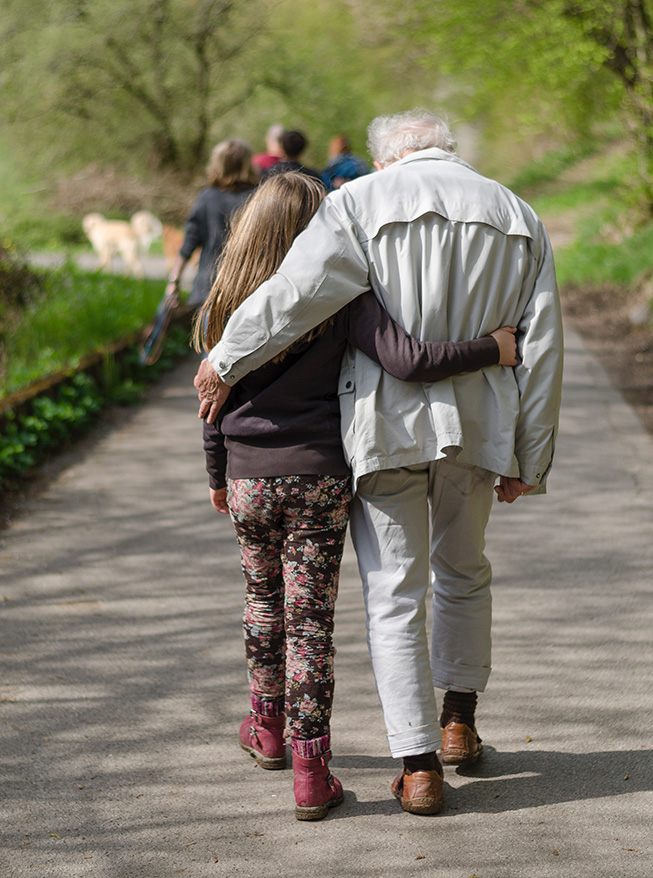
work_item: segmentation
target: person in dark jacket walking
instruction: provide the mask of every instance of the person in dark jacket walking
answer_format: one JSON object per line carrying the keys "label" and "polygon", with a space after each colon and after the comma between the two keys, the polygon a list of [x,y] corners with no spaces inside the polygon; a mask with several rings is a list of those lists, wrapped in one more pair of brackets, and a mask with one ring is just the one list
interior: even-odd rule
{"label": "person in dark jacket walking", "polygon": [[201,191],[187,219],[184,240],[171,269],[165,295],[178,299],[180,279],[185,267],[196,249],[200,249],[199,265],[187,303],[191,307],[200,307],[208,295],[215,277],[217,261],[221,253],[227,233],[231,215],[247,199],[259,181],[252,165],[252,149],[244,140],[231,139],[220,142],[213,150],[207,170],[207,187]]}
{"label": "person in dark jacket walking", "polygon": [[262,174],[263,181],[269,176],[292,171],[297,171],[314,178],[323,183],[321,175],[318,171],[303,164],[300,158],[309,143],[306,138],[300,131],[284,131],[280,138],[280,143],[284,153],[283,158]]}

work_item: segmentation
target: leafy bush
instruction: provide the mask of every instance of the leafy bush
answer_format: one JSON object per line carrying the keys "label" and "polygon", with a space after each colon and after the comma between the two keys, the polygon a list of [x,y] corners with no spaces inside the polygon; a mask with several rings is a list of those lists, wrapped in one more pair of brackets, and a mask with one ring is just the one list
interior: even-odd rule
{"label": "leafy bush", "polygon": [[84,246],[88,247],[88,242],[83,230],[80,219],[73,215],[49,212],[44,215],[38,210],[28,216],[17,217],[12,221],[11,233],[17,239],[28,244],[31,249],[42,250],[50,250],[61,247],[67,248]]}
{"label": "leafy bush", "polygon": [[59,388],[53,397],[36,397],[31,403],[26,413],[16,414],[11,411],[5,414],[0,437],[0,485],[10,477],[19,475],[29,470],[43,459],[47,451],[60,446],[74,435],[79,433],[89,426],[105,402],[94,381],[84,373],[79,373]]}
{"label": "leafy bush", "polygon": [[[42,279],[36,272],[32,270],[20,256],[13,242],[4,239],[0,244],[0,309],[17,309],[26,307],[41,292],[42,286]],[[0,316],[4,315],[6,311],[0,310]]]}
{"label": "leafy bush", "polygon": [[24,309],[42,294],[42,281],[40,276],[30,269],[18,254],[11,241],[0,241],[0,382],[8,360],[7,348],[9,341],[14,335]]}

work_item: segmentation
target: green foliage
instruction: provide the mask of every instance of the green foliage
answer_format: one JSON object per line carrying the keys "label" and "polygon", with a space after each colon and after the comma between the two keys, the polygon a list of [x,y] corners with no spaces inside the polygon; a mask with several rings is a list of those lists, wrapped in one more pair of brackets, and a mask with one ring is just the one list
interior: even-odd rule
{"label": "green foliage", "polygon": [[566,14],[566,0],[549,0],[545,3],[517,0],[488,0],[481,4],[468,0],[441,0],[436,4],[423,0],[407,2],[403,31],[412,40],[424,66],[447,76],[451,94],[468,118],[492,118],[505,114],[511,129],[530,127],[540,131],[552,124],[563,127],[571,116],[575,126],[585,123],[600,101],[606,104],[605,79],[601,78],[598,90],[594,82],[606,59],[607,50],[589,37],[580,19]]}
{"label": "green foliage", "polygon": [[[36,273],[27,268],[9,249],[0,253],[0,310],[6,301],[2,324],[4,336],[0,336],[0,395],[5,395],[61,370],[73,371],[83,358],[132,334],[137,334],[152,318],[163,290],[160,282],[132,280],[108,275],[83,273],[71,264],[53,273]],[[188,332],[177,325],[171,331],[163,354],[155,366],[141,367],[136,343],[118,354],[104,353],[99,366],[77,374],[41,394],[15,412],[0,414],[0,483],[17,478],[37,464],[50,452],[86,430],[103,407],[110,403],[128,405],[138,401],[147,385],[189,352]]]}
{"label": "green foliage", "polygon": [[[611,148],[585,156],[579,156],[575,164],[567,164],[556,154],[524,169],[519,181],[528,184],[526,192],[517,185],[515,189],[529,201],[548,227],[562,226],[572,231],[567,244],[556,247],[556,265],[559,284],[608,286],[614,289],[632,285],[651,269],[651,254],[653,250],[653,222],[632,202],[630,181],[634,165],[622,144],[616,143]],[[545,179],[544,169],[555,166],[559,160],[563,166],[558,177]],[[539,187],[530,185],[539,178]]]}
{"label": "green foliage", "polygon": [[81,244],[88,248],[88,242],[84,234],[79,218],[41,209],[27,215],[11,217],[10,231],[12,238],[20,241],[23,247],[38,250],[52,250],[62,248],[69,250],[79,249]]}
{"label": "green foliage", "polygon": [[651,271],[651,254],[653,250],[653,223],[646,224],[620,240],[610,242],[602,240],[593,233],[596,228],[596,220],[585,222],[580,228],[577,240],[562,252],[556,261],[559,281],[561,285],[572,283],[579,285],[589,284],[600,285],[607,283],[624,286],[632,285],[646,272]]}
{"label": "green foliage", "polygon": [[433,82],[388,35],[376,31],[376,24],[363,7],[351,0],[308,0],[299,4],[285,0],[145,0],[136,7],[128,0],[98,0],[72,3],[68,0],[43,0],[37,17],[21,0],[5,0],[0,26],[4,54],[0,82],[3,93],[0,122],[5,122],[5,138],[42,174],[63,168],[76,169],[91,163],[142,173],[171,167],[190,176],[200,176],[212,144],[225,137],[244,136],[259,150],[268,125],[280,122],[290,128],[304,128],[313,147],[306,157],[319,166],[325,163],[328,139],[335,133],[348,133],[357,151],[365,153],[365,128],[374,114],[432,100]]}
{"label": "green foliage", "polygon": [[586,141],[547,153],[544,157],[532,161],[522,168],[516,176],[509,183],[510,188],[519,193],[534,189],[557,180],[563,172],[577,164],[578,161],[591,155],[597,150],[598,144],[594,141]]}
{"label": "green foliage", "polygon": [[[453,120],[471,122],[483,132],[483,165],[491,174],[513,162],[516,144],[526,141],[535,156],[594,135],[597,123],[625,111],[641,158],[639,192],[653,202],[653,0],[596,0],[582,5],[568,0],[408,0],[401,4],[387,0],[228,0],[145,0],[136,7],[128,0],[42,0],[37,16],[22,0],[5,0],[0,24],[3,58],[0,79],[3,96],[0,120],[16,154],[23,156],[25,177],[50,175],[53,169],[114,166],[120,170],[159,175],[163,167],[199,177],[212,144],[223,137],[243,136],[261,148],[264,132],[271,122],[305,130],[312,145],[305,159],[318,166],[325,162],[328,138],[334,133],[348,133],[357,152],[364,153],[366,125],[374,115],[420,104],[446,106]],[[17,229],[28,239],[37,238],[38,210]],[[79,230],[61,219],[60,239],[78,240]]]}
{"label": "green foliage", "polygon": [[275,5],[262,46],[265,51],[266,76],[248,106],[237,111],[246,136],[256,139],[268,124],[280,122],[288,127],[303,130],[311,143],[305,155],[306,162],[320,169],[326,163],[328,142],[334,134],[346,134],[351,139],[353,150],[363,158],[367,157],[366,130],[371,118],[381,113],[398,111],[432,100],[433,77],[425,78],[421,69],[406,58],[401,48],[383,32],[376,32],[374,21],[364,8],[347,0],[312,0],[298,4],[284,1]]}
{"label": "green foliage", "polygon": [[10,240],[0,241],[0,376],[6,371],[8,358],[7,347],[14,334],[23,313],[30,303],[39,298],[42,292],[41,278],[20,258],[15,247]]}
{"label": "green foliage", "polygon": [[22,250],[32,249],[47,250],[57,246],[69,247],[79,245],[82,241],[88,246],[79,218],[58,212],[50,208],[49,197],[52,193],[52,185],[40,182],[32,169],[25,168],[23,152],[12,146],[12,139],[7,136],[0,138],[0,175],[2,182],[0,197],[0,236],[11,241],[11,247],[15,248],[15,242],[19,242]]}
{"label": "green foliage", "polygon": [[[566,0],[486,0],[482,5],[473,0],[407,0],[399,28],[425,67],[447,77],[448,88],[447,101],[466,118],[485,123],[485,136],[506,145],[528,134],[539,137],[540,154],[569,138],[586,138],[596,130],[596,123],[624,111],[636,136],[641,162],[639,196],[653,206],[653,0],[597,0],[583,5]],[[387,0],[376,0],[391,26],[393,5]]]}
{"label": "green foliage", "polygon": [[12,412],[5,413],[0,434],[0,483],[25,472],[43,460],[48,450],[59,447],[74,435],[81,432],[90,425],[105,401],[91,378],[84,373],[80,373],[58,389],[52,398],[46,396],[34,398],[27,413],[16,414]]}
{"label": "green foliage", "polygon": [[0,83],[3,93],[5,118],[18,127],[46,154],[39,159],[53,165],[74,156],[91,160],[118,157],[125,161],[130,155],[155,167],[172,166],[192,172],[204,160],[212,126],[224,113],[246,101],[261,75],[250,54],[266,15],[260,0],[145,0],[136,6],[128,0],[97,0],[72,3],[68,0],[42,0],[38,15],[20,0],[5,0],[0,28],[4,52]]}
{"label": "green foliage", "polygon": [[41,290],[14,319],[11,335],[4,340],[5,352],[0,367],[0,393],[7,394],[27,385],[42,376],[77,365],[83,357],[139,330],[150,322],[162,293],[162,284],[156,281],[129,279],[111,275],[84,273],[70,263],[58,271],[41,275]]}
{"label": "green foliage", "polygon": [[42,289],[40,276],[30,268],[21,257],[12,241],[3,239],[0,243],[0,327],[14,313],[28,306],[30,302],[40,295]]}

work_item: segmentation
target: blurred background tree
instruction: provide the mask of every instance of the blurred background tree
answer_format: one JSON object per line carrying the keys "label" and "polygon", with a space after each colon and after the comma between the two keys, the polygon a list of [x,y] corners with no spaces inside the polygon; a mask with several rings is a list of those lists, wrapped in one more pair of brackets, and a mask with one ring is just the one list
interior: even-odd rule
{"label": "blurred background tree", "polygon": [[43,0],[37,16],[23,0],[4,0],[0,34],[4,54],[0,82],[4,97],[1,113],[5,131],[44,168],[101,159],[134,170],[175,170],[188,176],[201,167],[216,139],[238,133],[261,140],[267,125],[280,120],[293,127],[307,126],[310,140],[325,143],[331,133],[353,128],[359,140],[369,118],[387,98],[392,102],[402,90],[410,100],[410,83],[388,85],[382,66],[389,51],[378,57],[361,47],[357,24],[345,0],[314,0],[300,5],[282,0],[144,0],[136,5],[130,0]]}
{"label": "blurred background tree", "polygon": [[102,159],[142,170],[145,166],[156,170],[172,168],[182,173],[192,172],[207,156],[213,121],[248,100],[257,84],[253,55],[258,37],[265,23],[266,10],[260,0],[143,0],[136,5],[130,0],[43,0],[36,15],[33,8],[19,0],[5,0],[2,19],[4,116],[19,140],[45,165]]}
{"label": "blurred background tree", "polygon": [[450,90],[449,98],[463,116],[483,125],[487,145],[505,162],[505,149],[510,155],[510,142],[539,139],[541,153],[568,141],[585,141],[616,120],[630,132],[637,149],[639,170],[638,195],[653,210],[653,0],[483,0],[405,0],[397,20],[397,8],[386,0],[373,0],[388,32],[396,29],[426,70],[435,71]]}
{"label": "blurred background tree", "polygon": [[36,11],[22,0],[2,0],[0,88],[0,161],[10,155],[13,166],[51,186],[54,178],[71,174],[93,163],[166,186],[171,172],[185,184],[199,182],[212,144],[225,137],[243,136],[261,150],[264,132],[272,122],[304,130],[311,144],[304,161],[319,167],[325,163],[328,140],[336,132],[350,135],[356,152],[365,153],[365,127],[374,115],[422,105],[446,109],[459,137],[466,122],[478,142],[474,152],[465,143],[462,154],[481,169],[509,182],[525,162],[564,147],[582,149],[607,130],[622,138],[625,125],[637,143],[639,162],[638,198],[653,205],[653,101],[651,0],[403,0],[302,0],[140,0],[43,0]]}

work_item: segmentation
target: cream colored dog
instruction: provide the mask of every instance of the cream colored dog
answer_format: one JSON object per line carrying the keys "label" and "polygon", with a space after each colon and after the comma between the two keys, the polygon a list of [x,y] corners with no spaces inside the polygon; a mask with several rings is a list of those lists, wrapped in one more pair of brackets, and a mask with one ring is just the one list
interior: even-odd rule
{"label": "cream colored dog", "polygon": [[140,257],[148,251],[152,243],[162,232],[162,226],[158,219],[148,211],[139,211],[132,216],[130,222],[113,220],[108,220],[100,213],[92,213],[85,216],[82,221],[83,229],[99,258],[99,269],[110,271],[114,255],[120,254],[125,264],[125,275],[130,273],[137,277],[143,277],[143,269]]}
{"label": "cream colored dog", "polygon": [[157,217],[150,212],[145,210],[137,211],[131,218],[130,223],[139,237],[141,250],[143,254],[148,252],[153,242],[162,237],[163,226]]}

